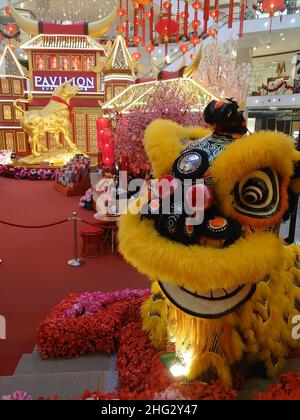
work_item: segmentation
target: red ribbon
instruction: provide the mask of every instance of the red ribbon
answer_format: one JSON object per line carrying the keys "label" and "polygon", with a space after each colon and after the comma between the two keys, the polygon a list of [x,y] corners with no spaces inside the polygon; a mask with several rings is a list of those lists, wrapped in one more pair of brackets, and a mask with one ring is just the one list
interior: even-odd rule
{"label": "red ribbon", "polygon": [[60,103],[66,105],[70,114],[69,118],[71,123],[72,125],[74,121],[74,106],[70,103],[67,102],[63,99],[59,97],[55,96],[54,95],[51,99],[52,101]]}
{"label": "red ribbon", "polygon": [[241,10],[240,17],[240,25],[239,34],[239,38],[242,38],[244,33],[244,22],[245,18],[246,4],[246,0],[242,0]]}
{"label": "red ribbon", "polygon": [[234,0],[230,0],[229,7],[229,13],[228,28],[232,28],[233,26],[234,7]]}
{"label": "red ribbon", "polygon": [[204,9],[203,16],[204,24],[203,31],[206,35],[207,31],[209,18],[210,6],[210,0],[205,0],[204,3]]}

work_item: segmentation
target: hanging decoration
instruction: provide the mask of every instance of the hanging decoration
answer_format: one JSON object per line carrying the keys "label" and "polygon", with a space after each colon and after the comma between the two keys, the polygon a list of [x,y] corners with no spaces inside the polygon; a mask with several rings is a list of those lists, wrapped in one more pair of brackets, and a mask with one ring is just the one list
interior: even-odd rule
{"label": "hanging decoration", "polygon": [[233,26],[234,9],[234,0],[230,0],[229,5],[229,12],[228,23],[228,27],[230,30]]}
{"label": "hanging decoration", "polygon": [[102,159],[103,165],[110,167],[114,164],[115,160],[114,141],[114,136],[111,130],[107,128],[105,128],[103,132],[102,139]]}
{"label": "hanging decoration", "polygon": [[192,6],[194,10],[194,19],[192,22],[192,26],[194,30],[194,37],[197,37],[198,35],[198,28],[200,27],[201,23],[199,19],[198,20],[198,15],[199,11],[201,8],[201,3],[197,0],[193,2]]}
{"label": "hanging decoration", "polygon": [[126,42],[127,48],[129,45],[129,0],[126,0],[126,7],[125,28],[126,28],[125,31]]}
{"label": "hanging decoration", "polygon": [[242,38],[244,33],[244,22],[245,18],[246,4],[246,0],[242,0],[241,6],[240,17],[239,37],[240,38]]}
{"label": "hanging decoration", "polygon": [[204,4],[203,19],[204,19],[203,32],[205,34],[207,33],[209,17],[210,7],[210,0],[204,0]]}
{"label": "hanging decoration", "polygon": [[262,9],[263,13],[268,13],[270,17],[270,33],[272,29],[272,20],[276,12],[281,12],[281,13],[286,9],[286,5],[284,0],[263,0],[262,3]]}
{"label": "hanging decoration", "polygon": [[185,9],[182,17],[184,21],[184,36],[186,39],[187,41],[188,37],[188,29],[189,11],[189,7],[188,0],[185,0]]}
{"label": "hanging decoration", "polygon": [[96,123],[97,129],[98,147],[98,149],[100,152],[103,148],[103,138],[104,130],[108,128],[108,119],[102,117],[98,119],[97,119]]}

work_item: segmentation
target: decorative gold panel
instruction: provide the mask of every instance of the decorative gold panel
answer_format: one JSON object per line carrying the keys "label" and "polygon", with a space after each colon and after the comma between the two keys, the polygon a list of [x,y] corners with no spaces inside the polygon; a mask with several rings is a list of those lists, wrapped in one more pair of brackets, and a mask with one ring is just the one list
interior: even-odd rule
{"label": "decorative gold panel", "polygon": [[85,152],[87,152],[87,140],[86,142],[87,137],[86,116],[86,114],[82,113],[76,113],[75,116],[75,128],[76,126],[75,132],[76,134],[75,141],[79,149]]}
{"label": "decorative gold panel", "polygon": [[23,91],[22,93],[22,85],[21,80],[15,79],[12,81],[13,95],[19,96],[17,95],[22,95]]}
{"label": "decorative gold panel", "polygon": [[26,152],[26,146],[25,133],[21,132],[17,132],[17,146],[18,152]]}
{"label": "decorative gold panel", "polygon": [[[15,118],[18,122],[20,120],[23,114],[19,110],[15,108]],[[23,105],[22,104],[18,104],[19,106],[23,108]]]}
{"label": "decorative gold panel", "polygon": [[97,127],[96,124],[97,119],[100,117],[100,113],[96,114],[88,114],[88,125],[89,143],[88,152],[91,153],[97,153],[98,149]]}
{"label": "decorative gold panel", "polygon": [[4,150],[5,148],[5,146],[3,136],[3,132],[4,131],[0,130],[0,150]]}
{"label": "decorative gold panel", "polygon": [[3,120],[12,120],[12,110],[11,105],[4,105],[2,106],[3,114]]}
{"label": "decorative gold panel", "polygon": [[14,141],[14,137],[12,132],[5,132],[5,149],[10,150],[15,150]]}
{"label": "decorative gold panel", "polygon": [[5,95],[11,94],[10,93],[10,86],[9,79],[1,78],[1,93]]}

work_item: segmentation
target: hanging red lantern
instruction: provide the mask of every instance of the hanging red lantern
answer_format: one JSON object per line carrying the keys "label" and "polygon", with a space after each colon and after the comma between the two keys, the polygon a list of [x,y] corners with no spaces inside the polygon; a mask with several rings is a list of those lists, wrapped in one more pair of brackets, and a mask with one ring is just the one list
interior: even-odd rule
{"label": "hanging red lantern", "polygon": [[5,7],[4,11],[5,9],[5,13],[6,15],[11,17],[11,12],[9,7]]}
{"label": "hanging red lantern", "polygon": [[150,4],[152,0],[133,0],[132,2],[134,6],[136,3],[137,7],[141,6],[145,6]]}
{"label": "hanging red lantern", "polygon": [[195,46],[198,45],[200,43],[200,39],[197,37],[193,37],[190,42],[193,43],[191,44]]}
{"label": "hanging red lantern", "polygon": [[113,134],[110,130],[106,128],[103,133],[102,142],[103,140],[102,149],[102,161],[105,166],[109,166],[109,167],[113,165],[115,161],[114,144],[113,142],[114,138]]}
{"label": "hanging red lantern", "polygon": [[201,25],[201,23],[199,19],[194,19],[192,22],[192,24],[193,28],[198,29]]}
{"label": "hanging red lantern", "polygon": [[118,12],[118,16],[120,17],[124,17],[126,14],[126,10],[124,9],[119,9]]}
{"label": "hanging red lantern", "polygon": [[272,15],[273,17],[276,12],[283,12],[286,8],[285,1],[283,0],[263,0],[262,5],[262,9],[264,13],[269,13],[271,17]]}
{"label": "hanging red lantern", "polygon": [[12,33],[16,32],[17,28],[15,24],[11,23],[10,23],[6,25],[6,29],[11,33]]}
{"label": "hanging red lantern", "polygon": [[135,35],[137,36],[134,36],[133,40],[135,44],[139,44],[141,41],[141,37],[139,35]]}
{"label": "hanging red lantern", "polygon": [[167,1],[163,3],[163,8],[166,10],[170,10],[168,9],[172,8],[172,3],[169,1]]}
{"label": "hanging red lantern", "polygon": [[132,55],[132,58],[136,61],[138,61],[141,57],[142,59],[142,54],[138,52],[134,52]]}
{"label": "hanging red lantern", "polygon": [[159,19],[155,27],[157,33],[163,36],[167,36],[170,37],[173,35],[175,35],[178,29],[178,23],[175,21],[171,19],[169,23],[169,19],[162,18],[160,19]]}
{"label": "hanging red lantern", "polygon": [[207,34],[210,36],[215,37],[217,34],[217,30],[215,29],[211,29],[207,31]]}
{"label": "hanging red lantern", "polygon": [[103,136],[104,130],[108,128],[108,121],[107,119],[102,117],[103,118],[98,118],[96,122],[97,129],[98,147],[99,151],[102,150],[103,142]]}
{"label": "hanging red lantern", "polygon": [[182,44],[179,48],[180,51],[184,54],[186,54],[187,53],[189,49],[187,45],[186,44]]}
{"label": "hanging red lantern", "polygon": [[219,15],[219,10],[217,9],[213,9],[215,10],[211,10],[210,13],[210,17],[214,19],[218,19]]}
{"label": "hanging red lantern", "polygon": [[147,45],[146,48],[147,51],[150,55],[154,50],[155,49],[154,45],[150,44],[151,45]]}
{"label": "hanging red lantern", "polygon": [[193,53],[190,55],[190,58],[193,62],[195,60],[196,56],[197,55]]}
{"label": "hanging red lantern", "polygon": [[201,3],[197,0],[192,4],[192,7],[196,10],[200,10],[201,8]]}
{"label": "hanging red lantern", "polygon": [[152,9],[150,9],[146,11],[145,16],[149,19],[151,19],[153,14]]}

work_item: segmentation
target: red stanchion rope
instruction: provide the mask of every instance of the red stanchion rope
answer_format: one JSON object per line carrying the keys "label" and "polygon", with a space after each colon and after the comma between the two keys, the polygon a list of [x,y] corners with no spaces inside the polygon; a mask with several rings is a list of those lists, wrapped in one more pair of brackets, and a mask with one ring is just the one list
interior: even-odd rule
{"label": "red stanchion rope", "polygon": [[20,225],[12,223],[6,222],[0,220],[0,224],[1,224],[12,227],[27,229],[38,229],[51,227],[63,224],[70,221],[72,219],[64,219],[64,220],[45,225],[32,226],[26,225]]}

